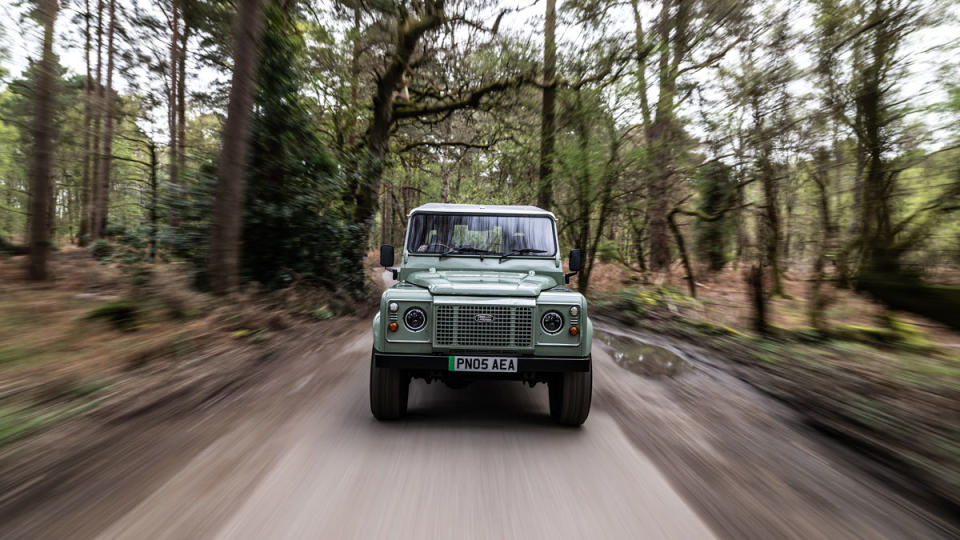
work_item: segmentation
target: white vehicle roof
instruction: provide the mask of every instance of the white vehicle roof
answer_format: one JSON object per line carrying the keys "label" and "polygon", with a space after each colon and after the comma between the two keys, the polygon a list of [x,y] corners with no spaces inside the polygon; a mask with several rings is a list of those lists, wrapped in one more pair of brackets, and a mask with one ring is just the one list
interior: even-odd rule
{"label": "white vehicle roof", "polygon": [[534,206],[514,205],[488,205],[466,204],[428,203],[411,210],[410,214],[423,213],[449,213],[472,214],[513,215],[539,215],[555,217],[553,213]]}

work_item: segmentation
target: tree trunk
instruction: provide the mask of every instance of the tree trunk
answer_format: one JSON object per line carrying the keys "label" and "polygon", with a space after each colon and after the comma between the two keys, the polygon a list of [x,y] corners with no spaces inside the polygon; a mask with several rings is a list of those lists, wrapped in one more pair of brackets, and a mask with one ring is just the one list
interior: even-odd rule
{"label": "tree trunk", "polygon": [[92,225],[92,238],[103,238],[107,225],[111,179],[112,148],[114,107],[115,97],[113,92],[112,81],[114,62],[115,8],[115,0],[110,0],[109,7],[109,19],[108,31],[106,84],[102,104],[102,108],[105,117],[103,139],[103,153],[100,160],[99,177],[96,181],[95,188],[94,221]]}
{"label": "tree trunk", "polygon": [[[609,139],[609,153],[600,188],[600,205],[597,211],[597,221],[590,243],[581,245],[588,255],[582,272],[578,280],[578,290],[583,293],[588,290],[599,244],[610,214],[613,197],[613,190],[619,179],[619,172],[618,174],[620,141],[613,118],[607,116],[607,131]],[[589,206],[585,217],[589,224]],[[614,236],[611,229],[609,236],[612,240]],[[589,162],[584,155],[584,163]]]}
{"label": "tree trunk", "polygon": [[694,272],[688,256],[684,239],[675,220],[676,211],[675,210],[668,213],[668,222],[670,229],[674,236],[686,274],[686,280],[688,284],[688,289],[691,297],[696,297],[696,285]]}
{"label": "tree trunk", "polygon": [[[441,179],[440,194],[441,202],[448,203],[450,195],[450,187],[451,161],[448,157],[448,152],[444,149],[440,149],[440,171]],[[451,137],[450,119],[445,124],[444,133],[445,131],[445,140],[449,141]]]}
{"label": "tree trunk", "polygon": [[88,229],[91,239],[96,239],[100,237],[94,235],[95,223],[97,219],[97,203],[99,195],[98,181],[100,177],[101,159],[101,144],[104,91],[102,80],[103,25],[104,1],[98,0],[97,15],[97,60],[95,84],[95,94],[92,100],[93,128],[93,146],[91,155],[92,167],[90,190],[90,203],[86,218],[88,222]]}
{"label": "tree trunk", "polygon": [[90,19],[92,15],[90,11],[89,0],[85,0],[84,4],[85,12],[85,29],[84,33],[85,41],[84,47],[86,74],[84,81],[83,128],[83,172],[80,197],[80,219],[78,235],[78,245],[82,246],[86,245],[89,232],[89,227],[91,168],[91,135],[92,117],[91,104],[93,88],[92,79],[92,68],[90,59],[91,37]]}
{"label": "tree trunk", "polygon": [[763,235],[764,241],[765,263],[769,268],[771,280],[771,295],[783,295],[781,273],[780,248],[781,226],[779,211],[779,200],[776,173],[770,160],[771,150],[767,144],[761,151],[759,166],[759,173],[764,195],[764,206],[763,210],[764,222]]}
{"label": "tree trunk", "polygon": [[582,104],[581,95],[578,90],[576,96],[575,127],[579,152],[579,170],[577,175],[576,194],[577,220],[576,247],[585,251],[585,267],[577,279],[577,289],[582,293],[588,292],[591,262],[595,257],[595,252],[591,251],[588,244],[591,230],[591,179],[589,145],[590,139],[590,132],[585,111]]}
{"label": "tree trunk", "polygon": [[669,159],[662,155],[667,152],[663,151],[657,151],[657,155],[654,159],[653,173],[648,179],[648,190],[647,213],[649,217],[648,234],[649,238],[649,262],[651,270],[660,272],[669,270],[671,259],[668,234],[667,211],[670,203],[668,185],[670,180],[669,173],[663,172],[663,167],[670,167]]}
{"label": "tree trunk", "polygon": [[751,302],[753,306],[753,326],[756,331],[761,334],[765,334],[768,330],[766,315],[766,297],[764,289],[764,281],[762,269],[757,265],[752,265],[747,275],[747,281]]}
{"label": "tree trunk", "polygon": [[364,274],[362,268],[363,256],[366,251],[373,219],[377,212],[379,187],[389,148],[391,130],[395,121],[393,110],[395,90],[402,81],[405,72],[409,69],[410,60],[424,34],[438,28],[446,21],[442,12],[442,4],[434,4],[420,19],[403,25],[403,31],[396,38],[395,49],[392,55],[393,59],[377,82],[372,101],[372,119],[366,133],[363,148],[353,156],[353,161],[350,165],[354,170],[344,197],[344,202],[353,206],[352,219],[357,237],[364,239],[355,243],[353,251],[347,254],[352,268],[344,285],[350,291],[362,291],[364,284]]}
{"label": "tree trunk", "polygon": [[190,31],[185,19],[182,20],[181,45],[178,53],[179,67],[177,82],[177,144],[178,174],[182,176],[186,168],[186,122],[185,124],[186,64],[187,48]]}
{"label": "tree trunk", "polygon": [[[180,0],[172,0],[171,15],[170,64],[170,82],[168,100],[169,155],[168,172],[171,191],[176,195],[179,178],[179,147],[177,139],[178,133],[178,100],[179,88],[178,79],[180,64],[178,51],[180,39],[179,21],[180,17]],[[178,226],[179,217],[173,208],[169,214],[170,224],[173,228]]]}
{"label": "tree trunk", "polygon": [[226,122],[224,128],[210,236],[208,263],[210,285],[215,293],[224,294],[235,289],[239,281],[240,245],[248,147],[251,111],[255,90],[255,72],[259,39],[263,24],[263,0],[238,0],[234,30],[234,67]]}
{"label": "tree trunk", "polygon": [[647,271],[646,259],[644,255],[643,238],[645,226],[636,224],[635,218],[631,220],[632,238],[636,260],[640,270],[643,272]]}
{"label": "tree trunk", "polygon": [[829,155],[826,150],[820,149],[814,154],[815,170],[811,176],[817,185],[818,191],[818,205],[820,216],[821,240],[818,245],[813,267],[808,313],[811,326],[819,330],[826,330],[824,312],[830,300],[823,292],[822,284],[825,276],[824,268],[826,264],[827,254],[834,246],[835,228],[832,222],[829,201]]}
{"label": "tree trunk", "polygon": [[381,213],[381,244],[385,244],[392,245],[392,222],[393,218],[391,200],[391,192],[390,185],[386,182],[381,183],[381,197],[382,197],[380,213]]}
{"label": "tree trunk", "polygon": [[44,32],[42,58],[36,80],[34,99],[33,152],[30,179],[30,237],[28,268],[28,277],[32,280],[44,280],[48,279],[47,260],[50,247],[49,210],[52,203],[52,188],[51,171],[54,149],[54,139],[53,110],[55,105],[56,81],[55,74],[56,62],[53,51],[54,24],[58,11],[58,0],[42,0],[38,8]]}
{"label": "tree trunk", "polygon": [[555,117],[556,83],[555,79],[556,67],[556,45],[555,40],[556,18],[556,0],[546,0],[546,8],[544,28],[544,63],[543,67],[544,85],[542,94],[541,139],[539,176],[537,195],[537,203],[540,208],[550,210],[553,204],[553,187],[552,183],[555,140]]}
{"label": "tree trunk", "polygon": [[667,216],[670,206],[670,186],[673,175],[673,144],[673,120],[677,73],[675,65],[678,61],[670,53],[682,54],[682,47],[671,40],[680,39],[676,31],[685,24],[686,12],[682,5],[678,5],[676,12],[672,13],[673,0],[664,0],[657,25],[657,32],[662,43],[659,54],[658,76],[659,88],[654,119],[646,135],[651,157],[651,173],[648,179],[648,190],[647,213],[649,217],[649,262],[652,271],[668,271],[671,260]]}
{"label": "tree trunk", "polygon": [[158,215],[157,211],[158,207],[158,162],[156,145],[151,141],[149,146],[150,162],[150,210],[149,214],[150,224],[150,259],[156,262],[158,226]]}

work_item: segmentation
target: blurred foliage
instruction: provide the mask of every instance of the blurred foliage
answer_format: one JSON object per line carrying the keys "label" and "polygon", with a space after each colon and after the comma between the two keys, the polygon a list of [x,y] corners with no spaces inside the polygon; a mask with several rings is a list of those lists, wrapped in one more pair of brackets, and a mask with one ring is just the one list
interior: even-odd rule
{"label": "blurred foliage", "polygon": [[680,308],[692,307],[697,304],[696,300],[671,288],[663,286],[644,288],[625,288],[617,293],[614,305],[628,315],[634,317],[651,317],[663,316],[672,317],[678,315]]}
{"label": "blurred foliage", "polygon": [[261,43],[251,141],[243,232],[242,265],[248,278],[271,287],[285,286],[300,279],[333,287],[341,284],[345,247],[356,241],[336,206],[342,186],[338,179],[336,162],[325,147],[303,91],[306,80],[305,40],[290,14],[277,5],[269,5],[266,14],[266,27]]}
{"label": "blurred foliage", "polygon": [[106,260],[113,256],[114,247],[107,239],[97,239],[88,248],[90,255],[94,258],[100,260]]}
{"label": "blurred foliage", "polygon": [[713,220],[699,220],[695,222],[695,246],[697,257],[708,265],[709,271],[721,271],[731,256],[731,248],[734,239],[735,225],[728,212],[734,206],[737,187],[730,167],[719,161],[711,161],[699,168],[695,175],[694,180],[699,197],[698,211]]}
{"label": "blurred foliage", "polygon": [[103,320],[108,322],[118,330],[127,331],[135,331],[138,327],[138,310],[131,302],[124,300],[118,300],[100,305],[88,311],[84,318],[91,320]]}
{"label": "blurred foliage", "polygon": [[2,236],[0,236],[0,252],[9,255],[22,255],[26,254],[27,250],[25,246],[18,245],[11,242],[6,239]]}
{"label": "blurred foliage", "polygon": [[596,249],[596,253],[600,260],[605,263],[617,262],[623,260],[623,256],[620,252],[620,249],[616,242],[612,240],[603,238],[598,241]]}

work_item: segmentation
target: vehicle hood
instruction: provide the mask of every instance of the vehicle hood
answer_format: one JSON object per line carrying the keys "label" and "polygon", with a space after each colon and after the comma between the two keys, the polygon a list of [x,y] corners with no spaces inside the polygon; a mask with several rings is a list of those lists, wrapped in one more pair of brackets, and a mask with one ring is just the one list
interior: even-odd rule
{"label": "vehicle hood", "polygon": [[555,279],[545,275],[532,275],[528,273],[489,271],[422,271],[409,274],[407,281],[426,288],[434,295],[465,295],[537,297],[541,291],[555,287],[557,283]]}

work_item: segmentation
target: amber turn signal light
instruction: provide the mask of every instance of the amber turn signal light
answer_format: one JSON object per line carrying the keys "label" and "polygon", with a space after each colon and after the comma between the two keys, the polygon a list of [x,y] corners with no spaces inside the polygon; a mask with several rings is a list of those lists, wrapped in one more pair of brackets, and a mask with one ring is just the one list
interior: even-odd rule
{"label": "amber turn signal light", "polygon": [[389,322],[388,327],[389,331],[394,332],[398,330],[398,323],[396,322]]}
{"label": "amber turn signal light", "polygon": [[571,336],[575,336],[578,335],[578,330],[577,326],[571,326],[569,329],[569,333]]}

